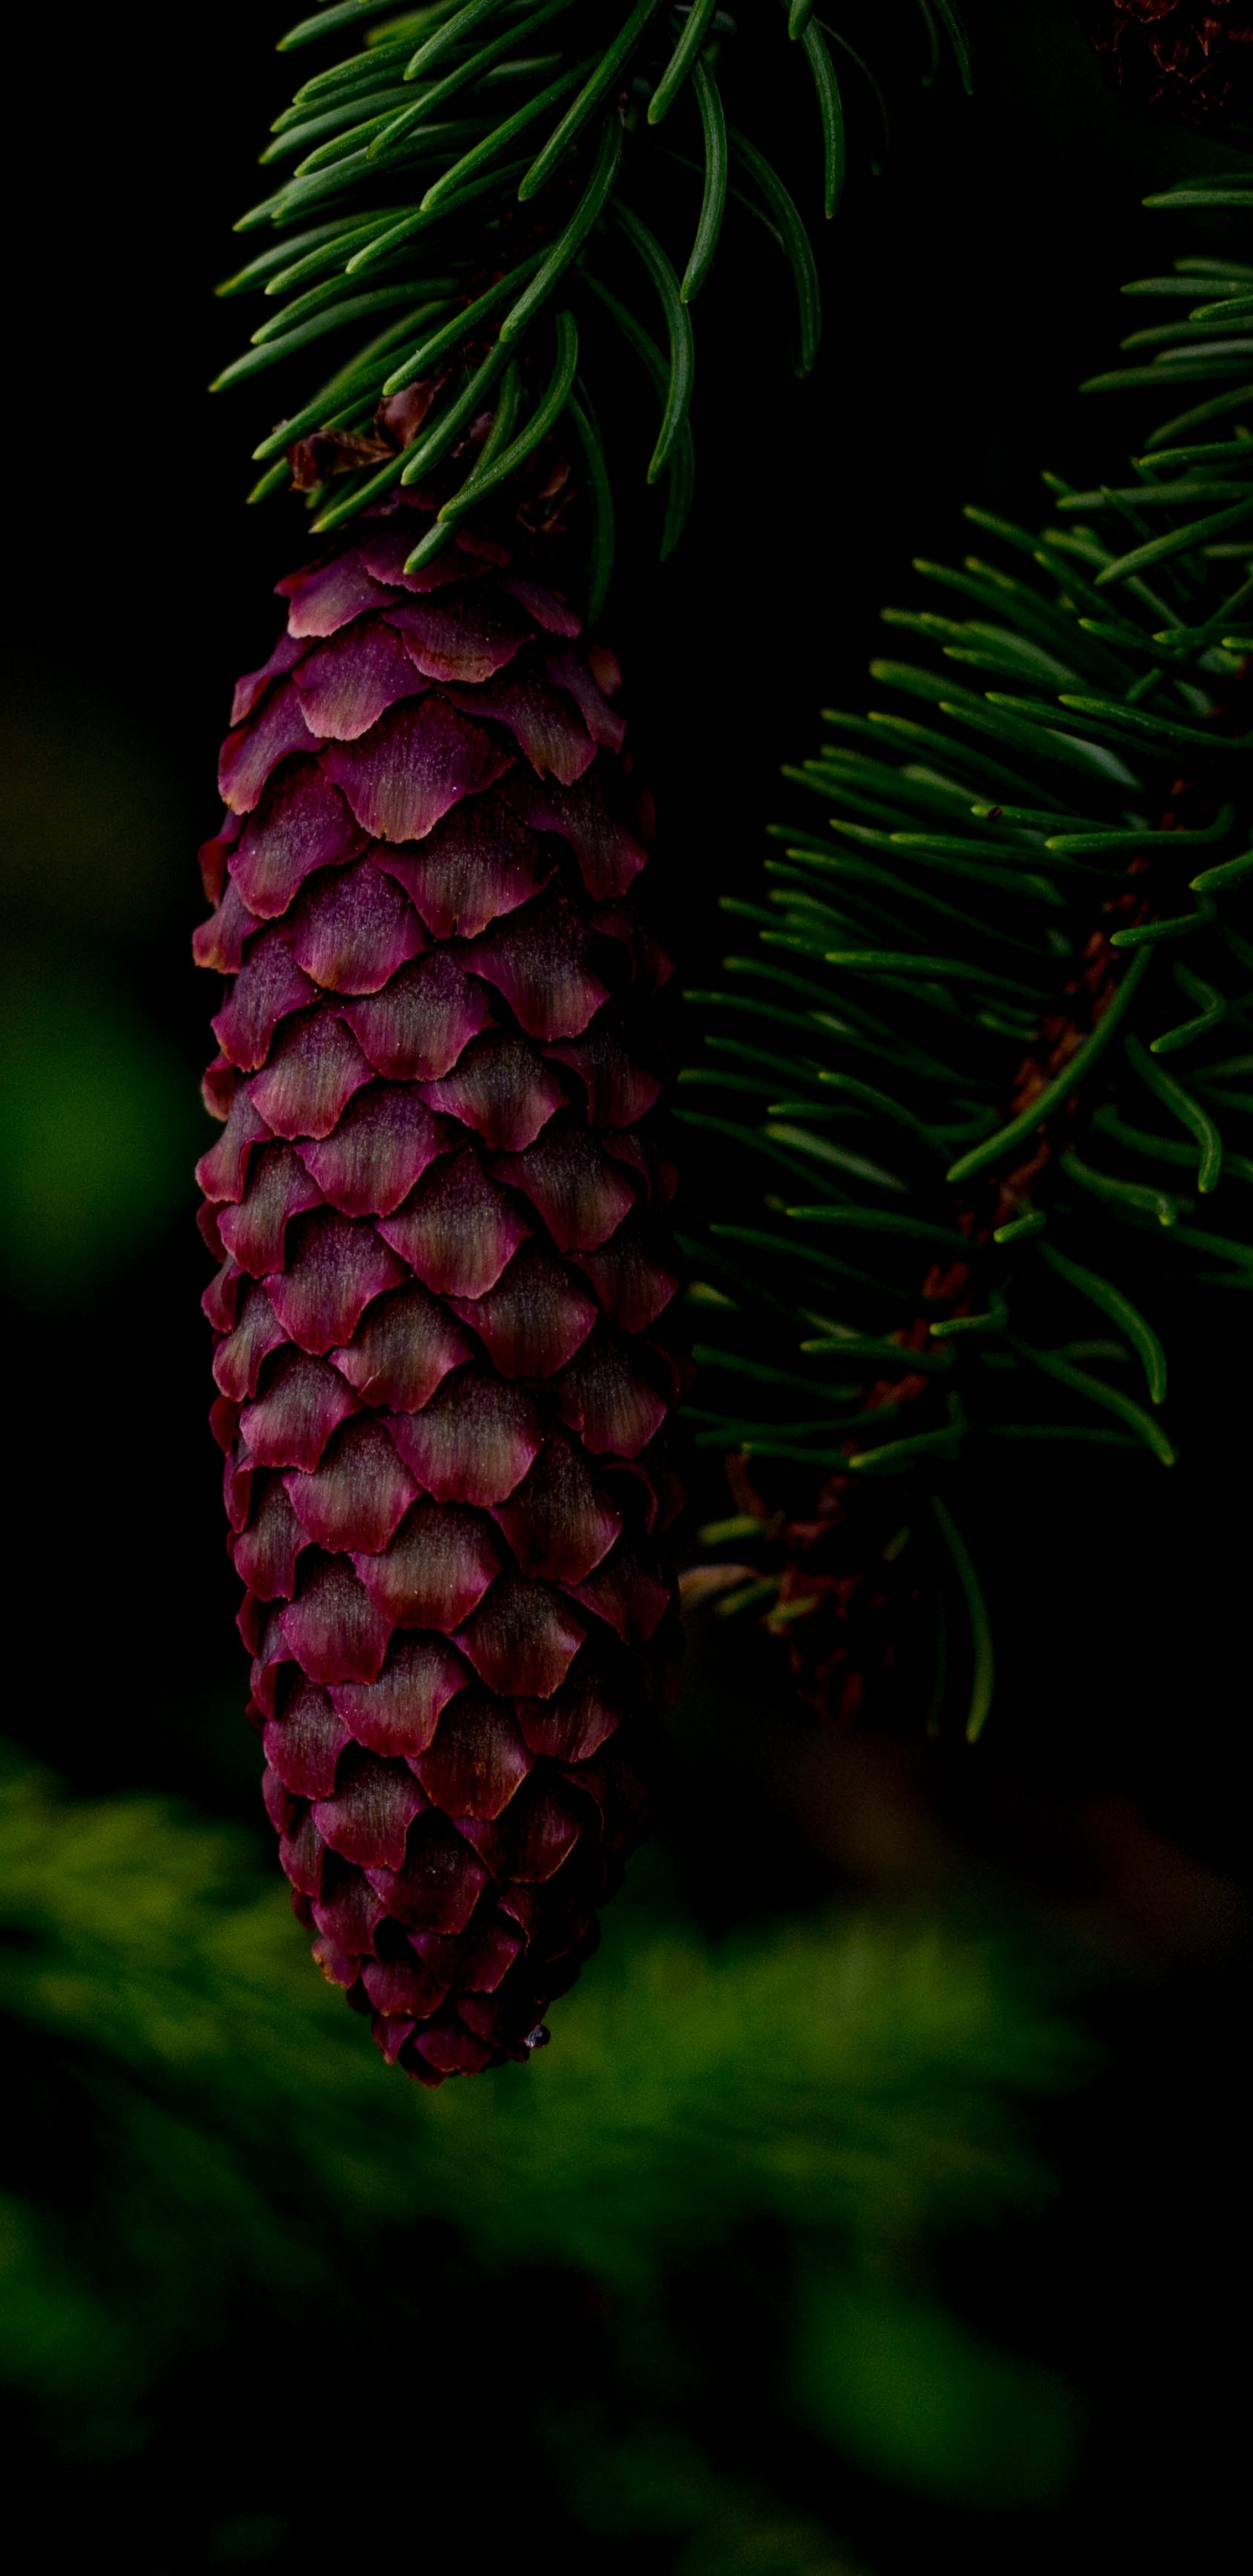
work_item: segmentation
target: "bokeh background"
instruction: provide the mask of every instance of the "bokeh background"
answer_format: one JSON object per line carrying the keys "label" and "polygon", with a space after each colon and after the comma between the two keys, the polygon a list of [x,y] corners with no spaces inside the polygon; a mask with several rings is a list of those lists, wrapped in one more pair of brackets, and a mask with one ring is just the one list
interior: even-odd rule
{"label": "bokeh background", "polygon": [[[6,2111],[0,2130],[0,2350],[11,2483],[27,2490],[49,2548],[164,2571],[445,2555],[474,2570],[521,2551],[583,2576],[905,2576],[938,2559],[975,2575],[1206,2562],[1236,2501],[1237,2402],[1227,2346],[1243,2230],[1233,2051],[1242,1987],[1249,1396],[1238,1315],[1184,1364],[1193,1439],[1174,1473],[1028,1459],[970,1525],[991,1575],[1002,1683],[981,1750],[831,1741],[798,1712],[768,1640],[696,1612],[657,1835],[534,2066],[415,2096],[314,1976],[266,1847],[206,1406],[205,1262],[192,1220],[205,1002],[187,950],[230,681],[270,648],[273,582],[302,552],[297,504],[245,511],[254,414],[204,383],[238,345],[240,308],[212,303],[266,124],[291,88],[274,0],[175,14],[142,0],[122,18],[30,15],[15,43],[0,736],[0,1224],[8,1513],[0,1937]],[[883,599],[908,596],[910,556],[959,552],[961,501],[1034,514],[1042,465],[1100,474],[1119,429],[1074,394],[1123,329],[1116,285],[1171,255],[1145,191],[1229,156],[1105,92],[1064,0],[969,0],[978,94],[924,93],[912,0],[863,8],[892,109],[891,151],[872,174],[865,100],[846,207],[825,245],[826,341],[816,383],[797,389],[777,368],[778,286],[768,270],[710,288],[700,344],[698,511],[679,555],[659,574],[646,504],[629,500],[610,628],[626,660],[641,761],[659,792],[668,937],[697,982],[720,953],[717,895],[751,886],[785,762],[812,748],[819,704],[857,699]],[[723,1503],[714,1463],[696,1460],[693,1523]]]}

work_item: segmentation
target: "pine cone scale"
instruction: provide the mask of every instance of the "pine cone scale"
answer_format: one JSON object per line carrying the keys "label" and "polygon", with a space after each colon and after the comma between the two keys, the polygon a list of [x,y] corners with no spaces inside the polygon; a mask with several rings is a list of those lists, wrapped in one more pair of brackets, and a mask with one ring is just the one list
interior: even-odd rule
{"label": "pine cone scale", "polygon": [[643,1805],[638,1774],[667,1666],[673,1586],[656,1542],[672,1493],[659,1453],[675,1370],[653,1331],[675,1287],[663,1236],[668,1177],[641,1128],[661,1088],[643,1015],[666,970],[628,900],[647,853],[606,655],[588,656],[572,611],[481,539],[449,547],[417,578],[400,572],[422,526],[408,506],[368,526],[350,553],[283,582],[289,629],[266,664],[239,684],[220,772],[228,818],[201,856],[213,914],[196,935],[196,958],[230,978],[205,1093],[224,1130],[199,1163],[204,1231],[222,1265],[207,1295],[231,1538],[279,1851],[324,1972],[369,2014],[382,2051],[426,2083],[529,2052],[548,2001],[575,1975]]}

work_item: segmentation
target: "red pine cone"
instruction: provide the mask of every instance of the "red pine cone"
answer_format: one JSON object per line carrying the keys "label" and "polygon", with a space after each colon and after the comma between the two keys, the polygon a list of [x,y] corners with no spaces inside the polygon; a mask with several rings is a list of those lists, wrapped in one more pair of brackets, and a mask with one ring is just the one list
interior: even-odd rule
{"label": "red pine cone", "polygon": [[372,2020],[380,2048],[426,2084],[529,2053],[549,2000],[574,1979],[642,1817],[649,1733],[673,1658],[672,1579],[656,1544],[676,1499],[658,1444],[677,1378],[653,1329],[675,1290],[661,1212],[673,1186],[646,1117],[661,1089],[646,1025],[651,994],[669,970],[631,901],[645,855],[610,655],[579,642],[579,619],[482,535],[462,533],[414,577],[401,569],[430,515],[409,502],[363,523],[351,549],[283,580],[289,623],[267,665],[240,682],[218,776],[229,813],[201,860],[213,914],[194,938],[196,960],[228,976],[205,1096],[226,1130],[200,1164],[203,1232],[223,1264],[208,1292],[231,1553],[247,1588],[238,1624],[253,1658],[251,1713],[265,1735],[267,1805],[316,1959]]}
{"label": "red pine cone", "polygon": [[1193,128],[1219,130],[1233,121],[1253,120],[1253,0],[1088,0],[1082,14],[1084,31],[1120,86],[1148,104],[1168,106]]}

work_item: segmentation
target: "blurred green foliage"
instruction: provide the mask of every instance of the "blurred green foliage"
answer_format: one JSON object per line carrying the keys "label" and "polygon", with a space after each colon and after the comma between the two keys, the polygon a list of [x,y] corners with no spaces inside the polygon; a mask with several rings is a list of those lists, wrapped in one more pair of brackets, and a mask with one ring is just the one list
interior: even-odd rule
{"label": "blurred green foliage", "polygon": [[168,908],[182,832],[171,782],[157,766],[150,743],[133,738],[97,705],[25,690],[8,692],[0,713],[0,916],[20,933],[50,932],[59,949],[142,932]]}
{"label": "blurred green foliage", "polygon": [[853,2561],[822,2526],[751,2483],[719,2474],[704,2455],[673,2426],[656,2421],[639,2425],[628,2437],[615,2440],[592,2410],[568,2417],[559,2428],[572,2504],[591,2530],[679,2540],[672,2576],[861,2576]]}
{"label": "blurred green foliage", "polygon": [[0,988],[0,1262],[7,1286],[20,1296],[67,1303],[89,1293],[98,1279],[128,1259],[187,1196],[198,1122],[176,1057],[155,1038],[122,991],[71,963],[54,967],[30,955],[9,954]]}
{"label": "blurred green foliage", "polygon": [[182,835],[173,794],[150,751],[97,708],[50,701],[30,691],[11,696],[0,713],[0,923],[5,945],[0,1007],[0,1278],[22,1301],[80,1301],[145,1243],[189,1193],[199,1125],[189,1075],[131,998],[128,956],[136,941],[162,922],[188,881],[179,860]]}
{"label": "blurred green foliage", "polygon": [[849,2453],[899,2484],[959,2503],[1010,2504],[1048,2500],[1062,2489],[1075,2454],[1077,2426],[1072,2393],[1059,2377],[983,2344],[937,2305],[898,2280],[857,2279],[816,2265],[801,2281],[794,2386],[805,2412]]}
{"label": "blurred green foliage", "polygon": [[0,2367],[69,2458],[109,2460],[144,2445],[154,2387],[188,2347],[213,2347],[244,2291],[313,2318],[333,2282],[383,2238],[417,2247],[424,2226],[453,2227],[481,2280],[543,2264],[592,2284],[617,2356],[613,2420],[597,2391],[581,2406],[524,2391],[580,2517],[593,2528],[668,2534],[684,2576],[849,2576],[835,2538],[753,2477],[729,2478],[682,2426],[690,2373],[668,2323],[675,2275],[763,2229],[782,2251],[785,2327],[772,2399],[852,2459],[928,2494],[1001,2506],[1032,2503],[1065,2483],[1074,2434],[1067,2391],[1039,2368],[993,2349],[950,2315],[934,2286],[930,2256],[945,2231],[1039,2205],[1050,2183],[1031,2141],[1028,2104],[1078,2080],[1088,2062],[1072,2028],[1004,1937],[869,1911],[794,1919],[711,1943],[684,1919],[628,1898],[610,1912],[603,1950],[555,2017],[555,2045],[530,2065],[425,2095],[384,2070],[363,2027],[317,1979],[284,1898],[243,1834],[144,1796],[75,1802],[46,1774],[8,1756],[0,1812],[0,1988],[6,2062],[20,2077],[0,2227]]}

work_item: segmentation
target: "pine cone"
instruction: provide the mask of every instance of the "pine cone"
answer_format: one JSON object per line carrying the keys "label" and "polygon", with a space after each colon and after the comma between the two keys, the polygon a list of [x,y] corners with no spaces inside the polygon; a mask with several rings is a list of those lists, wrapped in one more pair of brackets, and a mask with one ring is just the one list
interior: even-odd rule
{"label": "pine cone", "polygon": [[203,1233],[223,1263],[207,1294],[232,1557],[247,1588],[238,1624],[253,1658],[251,1715],[265,1736],[267,1806],[318,1964],[372,2020],[383,2053],[427,2084],[528,2053],[596,1938],[595,1915],[642,1820],[650,1732],[673,1660],[672,1582],[656,1544],[675,1502],[659,1446],[676,1370],[652,1331],[674,1291],[661,1212],[672,1185],[646,1118],[661,1089],[646,1015],[668,967],[633,908],[645,826],[623,748],[613,655],[584,647],[576,616],[481,533],[462,533],[414,577],[402,571],[430,510],[410,503],[363,522],[352,548],[283,580],[288,626],[265,667],[240,682],[218,776],[229,813],[201,860],[213,915],[195,935],[196,960],[229,978],[205,1095],[226,1131],[200,1164]]}
{"label": "pine cone", "polygon": [[1084,31],[1118,84],[1151,106],[1167,106],[1197,130],[1220,131],[1233,122],[1247,124],[1253,116],[1253,7],[1250,0],[1089,0],[1081,15]]}

